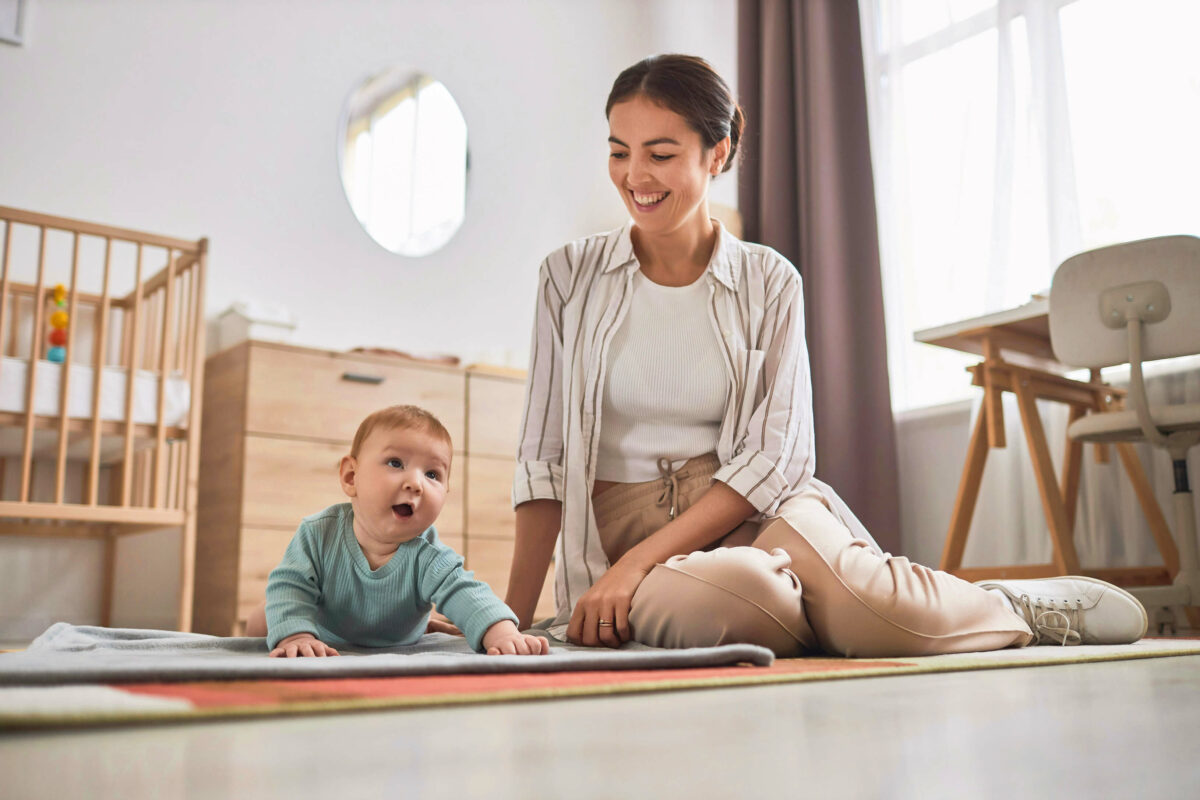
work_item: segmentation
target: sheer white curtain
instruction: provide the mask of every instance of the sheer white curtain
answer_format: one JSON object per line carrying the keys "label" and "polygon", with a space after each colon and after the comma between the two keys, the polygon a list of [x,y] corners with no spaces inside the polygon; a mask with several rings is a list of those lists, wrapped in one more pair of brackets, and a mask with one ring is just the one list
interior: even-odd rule
{"label": "sheer white curtain", "polygon": [[[1049,286],[1055,267],[1070,254],[1110,243],[1170,233],[1200,233],[1200,63],[1192,42],[1200,24],[1200,2],[1177,0],[860,0],[878,206],[893,407],[897,412],[971,399],[978,410],[978,398],[961,369],[978,358],[913,342],[913,331],[1020,305]],[[1009,448],[990,452],[981,498],[965,557],[966,564],[1047,561],[1051,549],[1015,403],[1005,397]],[[1117,459],[1107,466],[1094,463],[1087,449],[1075,541],[1086,564],[1156,564],[1152,540]],[[1200,378],[1176,373],[1150,381],[1150,393],[1200,401]],[[1164,454],[1141,451],[1170,519],[1170,469]],[[1055,458],[1060,460],[1066,408],[1045,403],[1041,408]],[[944,526],[920,535],[944,536]],[[956,487],[958,474],[945,476]]]}
{"label": "sheer white curtain", "polygon": [[1200,229],[1200,65],[1193,39],[1200,26],[1200,3],[1187,0],[860,0],[888,329],[893,407],[901,411],[970,397],[958,368],[972,359],[911,341],[913,331],[1021,304],[1049,285],[1055,267],[1074,252],[1114,242]]}

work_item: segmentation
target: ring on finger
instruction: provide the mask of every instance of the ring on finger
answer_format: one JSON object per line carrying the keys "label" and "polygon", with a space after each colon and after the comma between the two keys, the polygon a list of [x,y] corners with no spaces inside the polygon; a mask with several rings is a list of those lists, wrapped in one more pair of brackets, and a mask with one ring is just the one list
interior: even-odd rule
{"label": "ring on finger", "polygon": [[615,624],[610,620],[598,619],[598,626],[605,626],[610,627]]}

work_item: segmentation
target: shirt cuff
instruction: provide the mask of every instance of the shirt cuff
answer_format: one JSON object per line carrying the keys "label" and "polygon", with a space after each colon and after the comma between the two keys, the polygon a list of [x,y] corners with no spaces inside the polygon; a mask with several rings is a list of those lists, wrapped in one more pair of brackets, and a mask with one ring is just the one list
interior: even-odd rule
{"label": "shirt cuff", "polygon": [[485,607],[471,614],[464,624],[456,622],[473,650],[483,653],[482,640],[488,629],[497,623],[506,619],[518,625],[518,618],[505,604],[499,603],[498,605]]}
{"label": "shirt cuff", "polygon": [[744,451],[717,470],[712,478],[724,483],[744,497],[761,513],[768,514],[773,512],[788,488],[788,481],[776,468],[773,462],[760,451]]}
{"label": "shirt cuff", "polygon": [[543,461],[523,461],[518,463],[514,478],[512,493],[513,507],[532,500],[540,499],[563,500],[564,470],[560,465]]}

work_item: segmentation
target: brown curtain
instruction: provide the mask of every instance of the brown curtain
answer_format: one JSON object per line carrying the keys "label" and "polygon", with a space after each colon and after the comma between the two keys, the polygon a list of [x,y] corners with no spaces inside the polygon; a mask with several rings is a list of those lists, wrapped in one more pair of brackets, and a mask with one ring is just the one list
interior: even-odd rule
{"label": "brown curtain", "polygon": [[873,178],[870,158],[864,72],[858,6],[854,0],[739,0],[739,99],[748,117],[740,172],[739,207],[744,219],[746,239],[772,246],[798,266],[804,283],[807,338],[812,369],[818,476],[837,490],[887,552],[899,552],[899,505],[895,432],[890,402]]}

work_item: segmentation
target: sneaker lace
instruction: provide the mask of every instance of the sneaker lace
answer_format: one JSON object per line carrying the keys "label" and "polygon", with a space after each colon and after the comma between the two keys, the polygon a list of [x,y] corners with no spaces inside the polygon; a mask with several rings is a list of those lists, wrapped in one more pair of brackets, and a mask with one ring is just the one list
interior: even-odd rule
{"label": "sneaker lace", "polygon": [[1022,595],[1018,602],[1025,618],[1035,636],[1034,644],[1041,644],[1047,641],[1063,645],[1079,645],[1082,641],[1080,615],[1083,605],[1081,600],[1062,600],[1057,607],[1055,601],[1044,598],[1033,598],[1028,595]]}

